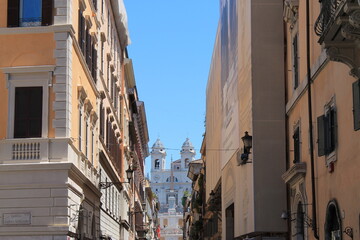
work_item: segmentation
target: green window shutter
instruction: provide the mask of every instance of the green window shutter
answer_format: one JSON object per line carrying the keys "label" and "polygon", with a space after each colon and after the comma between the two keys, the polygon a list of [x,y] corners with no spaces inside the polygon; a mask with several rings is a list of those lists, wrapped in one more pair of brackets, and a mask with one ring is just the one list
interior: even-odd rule
{"label": "green window shutter", "polygon": [[359,130],[360,128],[360,80],[358,80],[352,84],[353,92],[353,112],[354,126],[354,130]]}
{"label": "green window shutter", "polygon": [[326,139],[325,135],[326,131],[325,127],[326,125],[325,120],[326,122],[326,117],[323,115],[317,118],[318,138],[318,156],[322,156],[325,155],[326,145]]}

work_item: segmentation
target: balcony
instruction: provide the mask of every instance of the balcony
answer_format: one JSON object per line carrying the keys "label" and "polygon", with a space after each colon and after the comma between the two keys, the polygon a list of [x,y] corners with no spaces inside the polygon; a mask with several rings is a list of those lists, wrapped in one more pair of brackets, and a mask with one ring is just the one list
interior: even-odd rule
{"label": "balcony", "polygon": [[322,0],[320,13],[315,23],[314,28],[315,32],[319,37],[318,42],[326,48],[330,60],[344,63],[351,68],[350,74],[356,77],[360,76],[359,72],[360,60],[358,54],[354,52],[354,49],[358,49],[356,42],[360,39],[360,1],[356,0]]}
{"label": "balcony", "polygon": [[16,139],[6,139],[0,140],[0,164],[26,164],[31,163],[35,164],[38,163],[57,163],[70,162],[74,164],[81,172],[85,176],[96,186],[98,186],[99,180],[99,174],[92,164],[82,153],[78,152],[73,145],[71,140],[67,138],[18,138]]}

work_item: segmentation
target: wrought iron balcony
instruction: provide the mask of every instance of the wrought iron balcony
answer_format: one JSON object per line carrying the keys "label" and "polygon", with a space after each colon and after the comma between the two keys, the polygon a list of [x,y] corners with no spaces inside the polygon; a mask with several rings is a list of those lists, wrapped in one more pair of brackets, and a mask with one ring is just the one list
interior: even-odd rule
{"label": "wrought iron balcony", "polygon": [[315,23],[314,28],[316,34],[320,37],[318,41],[325,49],[330,60],[344,63],[350,67],[350,74],[356,78],[360,77],[360,56],[359,58],[360,49],[357,42],[360,40],[360,0],[321,0],[321,9],[320,14]]}
{"label": "wrought iron balcony", "polygon": [[327,44],[331,42],[342,42],[345,40],[354,40],[359,37],[360,17],[360,1],[356,0],[322,0],[321,5],[321,9],[320,14],[315,23],[314,28],[315,32],[320,38],[318,43],[323,43]]}

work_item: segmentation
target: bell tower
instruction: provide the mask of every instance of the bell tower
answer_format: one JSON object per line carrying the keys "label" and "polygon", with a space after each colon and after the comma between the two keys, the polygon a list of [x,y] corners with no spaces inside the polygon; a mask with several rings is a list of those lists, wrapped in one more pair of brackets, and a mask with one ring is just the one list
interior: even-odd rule
{"label": "bell tower", "polygon": [[154,144],[153,143],[151,154],[151,172],[154,172],[164,170],[165,166],[166,155],[167,155],[163,144],[160,140],[159,137]]}
{"label": "bell tower", "polygon": [[186,138],[185,142],[183,143],[182,148],[180,152],[181,156],[181,168],[183,169],[187,169],[190,162],[196,159],[195,158],[196,153],[193,145],[190,141],[189,138]]}

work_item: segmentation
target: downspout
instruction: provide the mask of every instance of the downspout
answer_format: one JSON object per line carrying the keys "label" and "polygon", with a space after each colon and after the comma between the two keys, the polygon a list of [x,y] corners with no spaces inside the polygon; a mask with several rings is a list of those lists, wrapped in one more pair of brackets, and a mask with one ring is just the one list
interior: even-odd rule
{"label": "downspout", "polygon": [[316,204],[317,206],[316,197],[315,181],[314,164],[314,155],[313,136],[312,113],[312,106],[311,87],[312,75],[311,77],[310,56],[310,11],[309,0],[306,0],[306,38],[307,70],[307,76],[308,98],[308,115],[309,121],[310,143],[310,153],[311,171],[312,205],[312,228],[315,239],[319,239],[317,228],[317,211]]}

